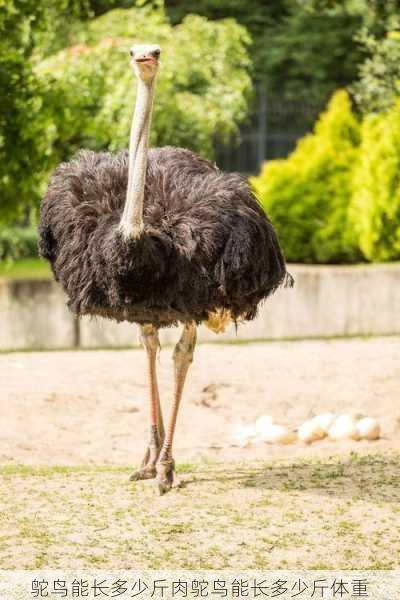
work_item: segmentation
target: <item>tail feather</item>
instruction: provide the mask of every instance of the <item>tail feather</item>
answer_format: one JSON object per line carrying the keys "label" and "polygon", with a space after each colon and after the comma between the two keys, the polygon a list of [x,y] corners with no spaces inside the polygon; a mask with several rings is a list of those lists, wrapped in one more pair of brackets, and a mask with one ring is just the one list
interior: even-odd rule
{"label": "tail feather", "polygon": [[233,321],[232,316],[229,310],[222,308],[212,312],[208,312],[208,319],[205,323],[206,327],[212,331],[217,334],[225,332],[227,326]]}

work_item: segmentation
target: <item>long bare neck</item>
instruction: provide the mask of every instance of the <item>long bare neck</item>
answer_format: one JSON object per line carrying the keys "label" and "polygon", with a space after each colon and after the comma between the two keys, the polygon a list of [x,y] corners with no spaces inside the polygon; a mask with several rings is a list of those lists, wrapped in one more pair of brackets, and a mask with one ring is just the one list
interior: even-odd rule
{"label": "long bare neck", "polygon": [[140,237],[143,230],[143,214],[144,192],[150,129],[155,83],[155,78],[148,82],[138,78],[138,84],[136,104],[132,124],[130,137],[129,154],[128,184],[125,204],[119,227],[123,235],[126,239],[131,238],[136,239]]}

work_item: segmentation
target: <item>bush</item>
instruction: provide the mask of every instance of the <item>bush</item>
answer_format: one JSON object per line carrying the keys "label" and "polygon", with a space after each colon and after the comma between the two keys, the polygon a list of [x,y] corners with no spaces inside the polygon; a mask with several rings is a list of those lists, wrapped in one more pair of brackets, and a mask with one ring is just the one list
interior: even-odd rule
{"label": "bush", "polygon": [[326,112],[322,114],[315,127],[314,133],[307,136],[300,141],[296,149],[287,160],[272,161],[265,164],[259,176],[252,179],[253,185],[264,207],[277,229],[288,260],[298,262],[332,263],[337,262],[354,262],[360,259],[360,254],[353,236],[351,235],[348,219],[348,208],[351,196],[352,170],[357,159],[360,136],[360,126],[352,112],[349,96],[345,91],[339,91],[333,97]]}
{"label": "bush", "polygon": [[24,258],[29,258],[36,257],[38,254],[37,248],[38,242],[38,235],[36,227],[24,228],[13,228],[12,227],[0,229],[0,260],[16,260]]}
{"label": "bush", "polygon": [[370,116],[365,118],[362,128],[362,141],[360,149],[360,161],[354,176],[353,193],[349,214],[355,238],[367,260],[380,262],[400,259],[400,100],[395,105],[388,113],[377,116]]}

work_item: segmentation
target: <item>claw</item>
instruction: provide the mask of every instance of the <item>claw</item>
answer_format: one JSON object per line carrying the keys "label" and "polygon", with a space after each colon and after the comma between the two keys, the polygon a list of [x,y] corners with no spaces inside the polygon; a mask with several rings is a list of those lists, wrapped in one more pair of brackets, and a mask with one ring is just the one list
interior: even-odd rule
{"label": "claw", "polygon": [[141,480],[154,479],[156,476],[156,458],[158,454],[152,456],[151,447],[149,446],[146,450],[145,455],[141,463],[140,468],[131,475],[129,479],[131,481],[137,481]]}
{"label": "claw", "polygon": [[157,473],[156,474],[156,469],[154,465],[150,465],[140,469],[135,472],[130,476],[129,480],[131,481],[135,481],[151,479],[155,478]]}

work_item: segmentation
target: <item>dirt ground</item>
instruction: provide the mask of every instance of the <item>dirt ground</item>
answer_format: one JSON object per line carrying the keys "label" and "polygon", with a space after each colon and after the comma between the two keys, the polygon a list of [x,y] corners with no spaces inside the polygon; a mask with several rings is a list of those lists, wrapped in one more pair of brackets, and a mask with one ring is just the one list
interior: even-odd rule
{"label": "dirt ground", "polygon": [[[216,460],[321,457],[353,451],[360,453],[399,449],[400,419],[400,338],[385,338],[214,345],[199,345],[188,378],[176,433],[175,456],[178,462],[206,459]],[[0,464],[36,465],[135,465],[141,459],[147,439],[148,409],[144,352],[140,350],[124,351],[100,351],[13,353],[0,355]],[[378,442],[320,442],[308,447],[298,443],[287,446],[260,445],[248,448],[239,448],[232,445],[232,430],[236,423],[253,421],[262,414],[274,415],[276,422],[296,427],[308,417],[329,410],[337,413],[352,412],[378,417],[384,437]],[[162,348],[158,368],[162,402],[166,409],[172,394],[172,348]]]}
{"label": "dirt ground", "polygon": [[[129,474],[141,458],[147,438],[148,406],[145,378],[145,356],[142,350],[0,354],[0,566],[4,569],[88,568],[231,569],[357,568],[390,569],[399,565],[400,549],[400,461],[399,444],[400,338],[384,338],[199,346],[190,373],[178,424],[175,453],[182,485],[161,498],[153,481],[129,482]],[[379,418],[384,438],[376,442],[320,442],[308,447],[297,443],[287,446],[260,445],[243,449],[232,445],[232,427],[241,421],[250,423],[263,414],[272,414],[278,422],[296,427],[308,416],[325,411],[364,413]],[[171,347],[162,349],[159,362],[160,390],[166,405],[172,393]]]}
{"label": "dirt ground", "polygon": [[398,568],[400,557],[400,483],[399,479],[400,455],[388,452],[366,456],[354,455],[339,458],[278,460],[188,464],[180,466],[180,476],[186,484],[160,497],[153,481],[130,483],[129,478],[130,468],[124,467],[0,467],[0,564],[2,569],[77,569],[82,568],[127,569],[358,569],[385,569]]}

